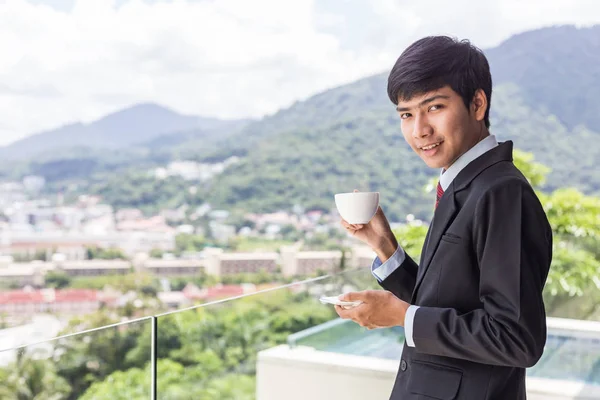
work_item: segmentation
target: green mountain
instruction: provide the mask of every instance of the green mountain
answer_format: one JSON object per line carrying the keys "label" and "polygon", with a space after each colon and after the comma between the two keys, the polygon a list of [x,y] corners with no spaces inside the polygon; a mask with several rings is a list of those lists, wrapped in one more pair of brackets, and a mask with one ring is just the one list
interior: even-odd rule
{"label": "green mountain", "polygon": [[[193,204],[208,201],[215,207],[257,212],[291,208],[296,205],[327,210],[333,208],[333,194],[355,189],[381,192],[382,204],[391,220],[400,221],[410,212],[424,219],[430,218],[433,205],[433,193],[424,193],[423,186],[439,172],[427,168],[405,143],[400,130],[400,121],[386,93],[387,72],[323,92],[259,121],[235,121],[159,135],[156,128],[145,142],[109,152],[101,149],[74,152],[47,160],[40,156],[28,166],[11,164],[4,174],[37,173],[47,176],[52,183],[51,189],[66,188],[75,181],[80,191],[98,192],[119,206],[142,206],[147,210],[156,210],[167,205],[173,207],[184,201]],[[552,168],[545,189],[550,190],[567,185],[577,187],[589,194],[600,194],[600,174],[596,165],[600,158],[600,99],[592,95],[600,85],[597,63],[600,52],[600,28],[555,27],[528,32],[513,37],[495,48],[486,50],[492,69],[494,85],[491,116],[493,133],[500,141],[513,140],[516,148],[534,153],[536,160]],[[181,194],[187,183],[178,182],[155,184],[142,172],[175,159],[189,159],[207,162],[219,161],[234,155],[240,156],[241,161],[207,184],[197,184],[196,196]],[[173,193],[171,201],[165,202],[165,193]]]}
{"label": "green mountain", "polygon": [[489,59],[495,84],[514,83],[520,87],[527,103],[558,117],[561,122],[571,129],[579,125],[584,125],[597,131],[600,131],[600,101],[597,95],[600,81],[600,24],[594,27],[579,29],[573,26],[564,26],[535,30],[516,35],[495,48],[485,51]]}
{"label": "green mountain", "polygon": [[248,121],[230,121],[194,116],[182,115],[170,109],[151,103],[135,105],[108,115],[89,124],[75,123],[52,130],[35,134],[4,147],[0,147],[0,158],[11,161],[43,157],[58,160],[54,153],[69,155],[75,153],[80,149],[85,148],[87,153],[100,151],[104,152],[125,149],[135,147],[144,147],[146,143],[160,142],[172,137],[175,142],[180,135],[202,136],[206,137],[210,133],[217,133],[245,123]]}
{"label": "green mountain", "polygon": [[[382,74],[322,93],[251,125],[236,135],[231,135],[228,145],[219,151],[224,156],[233,153],[246,156],[243,162],[230,169],[211,185],[206,194],[210,202],[218,206],[257,211],[270,211],[299,204],[308,207],[331,208],[334,193],[356,189],[381,191],[382,203],[392,220],[403,220],[406,213],[413,213],[423,218],[430,218],[432,206],[431,194],[424,194],[422,188],[437,172],[428,169],[410,149],[401,135],[398,117],[386,94],[386,74]],[[600,100],[584,95],[579,99],[574,91],[598,78],[597,65],[586,63],[600,54],[599,27],[582,29],[559,27],[544,29],[513,37],[495,49],[488,50],[496,84],[492,99],[492,132],[500,141],[513,139],[516,148],[534,153],[536,160],[552,168],[546,187],[549,190],[566,185],[578,187],[588,193],[600,193],[600,173],[594,164],[600,159],[600,136],[594,122],[600,108]],[[569,34],[571,57],[563,60],[564,50],[561,46],[535,45],[565,32]],[[579,118],[561,110],[559,99],[563,98],[575,98],[579,106]],[[572,77],[566,86],[548,77],[557,72]]]}

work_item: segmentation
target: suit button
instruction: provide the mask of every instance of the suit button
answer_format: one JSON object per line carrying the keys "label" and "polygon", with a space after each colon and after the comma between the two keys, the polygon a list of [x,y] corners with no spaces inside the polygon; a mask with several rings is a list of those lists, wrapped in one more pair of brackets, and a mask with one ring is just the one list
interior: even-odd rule
{"label": "suit button", "polygon": [[405,372],[407,368],[407,364],[405,360],[401,360],[401,364],[400,365],[401,371]]}

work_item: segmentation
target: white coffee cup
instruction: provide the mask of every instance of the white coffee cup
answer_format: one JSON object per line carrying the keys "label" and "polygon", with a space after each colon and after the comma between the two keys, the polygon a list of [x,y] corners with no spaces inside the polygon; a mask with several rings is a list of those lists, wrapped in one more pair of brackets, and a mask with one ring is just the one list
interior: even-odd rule
{"label": "white coffee cup", "polygon": [[355,192],[351,193],[345,193],[335,194],[335,201],[338,212],[344,220],[351,224],[367,224],[373,217],[376,213],[379,205],[379,192]]}

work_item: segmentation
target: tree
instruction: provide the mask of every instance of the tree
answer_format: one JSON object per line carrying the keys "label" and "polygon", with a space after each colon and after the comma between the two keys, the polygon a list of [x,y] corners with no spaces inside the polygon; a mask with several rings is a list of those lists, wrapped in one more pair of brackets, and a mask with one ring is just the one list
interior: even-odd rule
{"label": "tree", "polygon": [[157,248],[153,248],[150,252],[150,254],[149,254],[151,258],[162,258],[163,254],[163,252],[162,250]]}
{"label": "tree", "polygon": [[8,400],[64,400],[68,399],[71,389],[66,380],[56,374],[55,366],[50,360],[42,358],[35,357],[34,353],[29,353],[25,350],[17,351],[15,361],[6,368],[0,370],[0,398]]}
{"label": "tree", "polygon": [[86,250],[87,259],[98,259],[111,260],[118,259],[125,260],[128,258],[121,249],[115,248],[111,248],[105,249],[97,247],[88,247]]}
{"label": "tree", "polygon": [[72,280],[70,276],[63,272],[53,272],[51,271],[46,274],[45,278],[45,282],[46,286],[53,288],[60,289],[70,286]]}
{"label": "tree", "polygon": [[[130,365],[126,363],[126,354],[137,345],[140,334],[144,327],[149,325],[149,322],[143,323],[139,322],[119,327],[106,328],[90,333],[61,339],[55,344],[54,357],[58,374],[70,384],[72,391],[69,400],[78,398],[92,383],[102,380],[114,372],[130,367],[142,366],[146,363],[139,365]],[[82,318],[76,318],[70,321],[69,325],[65,330],[66,332],[79,331],[108,325],[118,322],[118,317],[98,312]],[[149,361],[151,352],[148,352],[145,362]]]}

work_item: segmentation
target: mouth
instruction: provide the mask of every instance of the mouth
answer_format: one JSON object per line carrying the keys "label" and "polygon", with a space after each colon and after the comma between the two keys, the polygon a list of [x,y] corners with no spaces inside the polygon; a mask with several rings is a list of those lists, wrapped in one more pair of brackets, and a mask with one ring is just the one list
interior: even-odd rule
{"label": "mouth", "polygon": [[430,151],[440,146],[443,142],[444,141],[442,141],[433,143],[423,146],[419,147],[420,150],[425,151]]}

